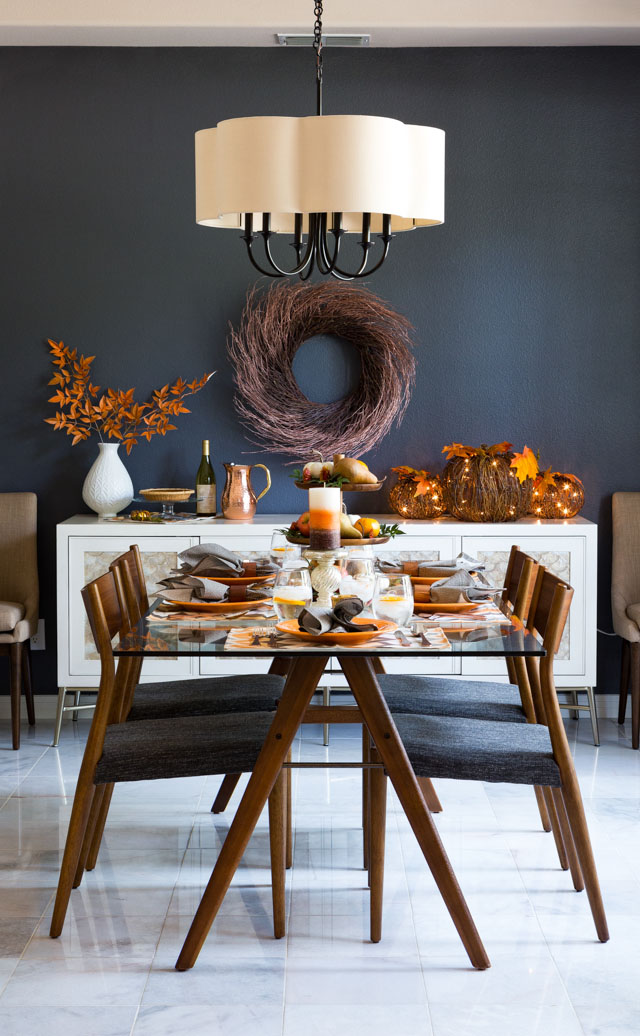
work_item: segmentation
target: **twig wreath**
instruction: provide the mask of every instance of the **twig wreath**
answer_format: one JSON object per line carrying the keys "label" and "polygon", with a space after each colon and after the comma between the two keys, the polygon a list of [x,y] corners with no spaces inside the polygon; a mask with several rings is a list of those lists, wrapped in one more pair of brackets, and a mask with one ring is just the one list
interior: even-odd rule
{"label": "twig wreath", "polygon": [[[314,284],[275,284],[261,297],[253,287],[249,292],[238,328],[231,326],[227,351],[235,367],[235,407],[254,444],[269,451],[301,458],[317,449],[326,456],[339,452],[355,456],[372,449],[404,415],[415,378],[415,361],[411,351],[411,323],[363,287],[341,283]],[[326,403],[312,402],[302,392],[291,369],[296,352],[312,335],[333,334],[347,341],[359,351],[361,371],[359,383],[353,391],[338,401]]]}

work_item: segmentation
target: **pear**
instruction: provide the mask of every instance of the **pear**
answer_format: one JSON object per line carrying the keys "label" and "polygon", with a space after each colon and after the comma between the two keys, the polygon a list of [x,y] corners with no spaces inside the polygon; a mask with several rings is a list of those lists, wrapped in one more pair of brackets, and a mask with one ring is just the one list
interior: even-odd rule
{"label": "pear", "polygon": [[340,532],[341,538],[363,538],[361,533],[354,527],[349,519],[349,516],[345,514],[340,514]]}
{"label": "pear", "polygon": [[334,465],[334,476],[340,475],[348,479],[349,482],[355,484],[373,484],[379,481],[377,477],[370,471],[365,463],[357,459],[345,457],[337,461]]}

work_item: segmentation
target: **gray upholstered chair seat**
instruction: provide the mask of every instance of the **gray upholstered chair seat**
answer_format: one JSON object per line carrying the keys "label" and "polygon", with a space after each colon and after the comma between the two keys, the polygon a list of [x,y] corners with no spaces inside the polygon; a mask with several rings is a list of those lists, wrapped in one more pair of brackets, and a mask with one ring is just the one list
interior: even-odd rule
{"label": "gray upholstered chair seat", "polygon": [[547,786],[561,786],[560,773],[554,758],[548,730],[545,726],[532,724],[513,724],[455,717],[396,714],[394,720],[416,774],[420,776]]}
{"label": "gray upholstered chair seat", "polygon": [[250,772],[253,768],[274,716],[267,712],[247,712],[232,714],[149,720],[107,726],[102,756],[98,764],[94,781],[98,784],[114,782],[147,780],[216,774]]}
{"label": "gray upholstered chair seat", "polygon": [[138,721],[161,719],[177,716],[197,716],[230,713],[275,711],[284,686],[284,677],[270,674],[250,674],[252,675],[214,677],[196,680],[187,680],[141,684],[136,688],[133,705],[127,719]]}
{"label": "gray upholstered chair seat", "polygon": [[526,721],[517,687],[509,684],[396,674],[378,675],[378,681],[391,712],[421,715],[437,715],[463,717],[496,721],[522,723]]}

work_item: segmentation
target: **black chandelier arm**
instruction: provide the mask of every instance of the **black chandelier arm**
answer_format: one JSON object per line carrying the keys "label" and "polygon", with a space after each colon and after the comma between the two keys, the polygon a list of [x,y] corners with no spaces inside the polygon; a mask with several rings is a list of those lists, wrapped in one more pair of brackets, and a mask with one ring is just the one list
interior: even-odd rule
{"label": "black chandelier arm", "polygon": [[341,228],[341,214],[334,214],[334,220],[331,232],[336,239],[332,258],[329,254],[329,250],[327,241],[326,216],[324,217],[323,232],[319,243],[324,269],[321,271],[342,280],[351,280],[370,276],[380,268],[387,257],[393,236],[391,232],[391,214],[383,214],[383,230],[379,236],[383,243],[383,251],[381,257],[371,268],[367,269],[368,254],[374,243],[369,240],[371,213],[363,213],[363,231],[360,246],[363,250],[363,260],[356,272],[350,273],[337,266],[341,236],[345,233]]}
{"label": "black chandelier arm", "polygon": [[313,246],[312,221],[314,214],[310,214],[309,232],[305,254],[294,269],[288,271],[281,268],[275,261],[271,253],[270,244],[270,239],[273,233],[270,228],[270,213],[263,213],[263,227],[260,233],[263,238],[266,257],[269,263],[279,276],[295,276],[304,273],[307,266],[312,258],[314,250]]}

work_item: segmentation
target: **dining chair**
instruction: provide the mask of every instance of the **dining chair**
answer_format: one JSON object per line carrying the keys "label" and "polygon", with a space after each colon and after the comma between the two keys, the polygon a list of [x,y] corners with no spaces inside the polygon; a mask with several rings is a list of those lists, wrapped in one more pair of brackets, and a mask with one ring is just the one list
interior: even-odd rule
{"label": "dining chair", "polygon": [[622,656],[618,719],[619,724],[624,724],[629,686],[631,682],[632,732],[632,748],[638,750],[640,743],[640,492],[615,492],[612,498],[613,537],[612,550],[611,602],[614,632],[622,639]]}
{"label": "dining chair", "polygon": [[30,662],[30,638],[37,632],[39,600],[37,557],[37,496],[30,492],[0,494],[0,654],[8,655],[10,662],[10,689],[12,732],[12,747],[17,750],[20,745],[20,727],[21,693],[24,692],[29,725],[35,725],[35,715]]}
{"label": "dining chair", "polygon": [[[112,639],[129,628],[128,616],[121,607],[114,572],[110,571],[84,586],[82,594],[101,665],[101,674],[96,705],[78,778],[63,858],[50,931],[52,937],[60,936],[72,888],[80,884],[83,870],[82,857],[87,856],[100,810],[104,789],[117,783],[249,771],[253,769],[273,719],[273,713],[265,710],[244,713],[207,715],[195,714],[172,715],[127,722],[127,713],[139,675],[140,658],[123,656],[115,666]],[[282,773],[277,779],[269,797],[270,841],[275,938],[283,937],[285,928],[285,869],[284,814],[286,807],[285,781]]]}
{"label": "dining chair", "polygon": [[[127,699],[123,704],[122,721],[133,721],[170,718],[174,716],[214,715],[260,711],[274,712],[283,687],[286,670],[274,661],[269,674],[254,674],[179,680],[139,684],[142,660],[138,659],[132,678]],[[137,545],[132,545],[129,550],[112,562],[109,570],[113,573],[119,605],[129,627],[134,626],[150,606],[140,551]],[[81,853],[76,880],[81,879],[82,871],[95,868],[113,791],[113,782],[102,787],[94,806],[95,817],[89,827],[89,832]],[[287,858],[290,854],[291,834],[291,778],[288,770],[285,777],[287,794]],[[224,790],[230,796],[243,773],[225,774],[217,799]]]}
{"label": "dining chair", "polygon": [[[537,721],[525,660],[521,657],[506,658],[507,672],[510,683],[400,674],[386,674],[380,665],[379,683],[392,714],[441,715],[471,719],[476,718],[499,722],[532,723]],[[515,544],[510,551],[505,577],[502,604],[516,619],[525,624],[527,620],[539,565]],[[563,847],[560,825],[551,793],[543,788],[534,788],[543,829],[554,834],[561,865],[566,870],[569,862]],[[420,781],[428,805],[433,812],[440,812],[442,808],[430,780],[424,777]]]}
{"label": "dining chair", "polygon": [[394,713],[393,717],[416,775],[493,783],[529,784],[550,789],[561,828],[575,888],[579,892],[585,887],[599,940],[605,942],[609,937],[605,913],[579,786],[560,711],[553,674],[554,661],[569,611],[574,589],[539,566],[526,628],[541,639],[546,653],[542,658],[527,657],[525,663],[538,723],[507,722],[479,717]]}

